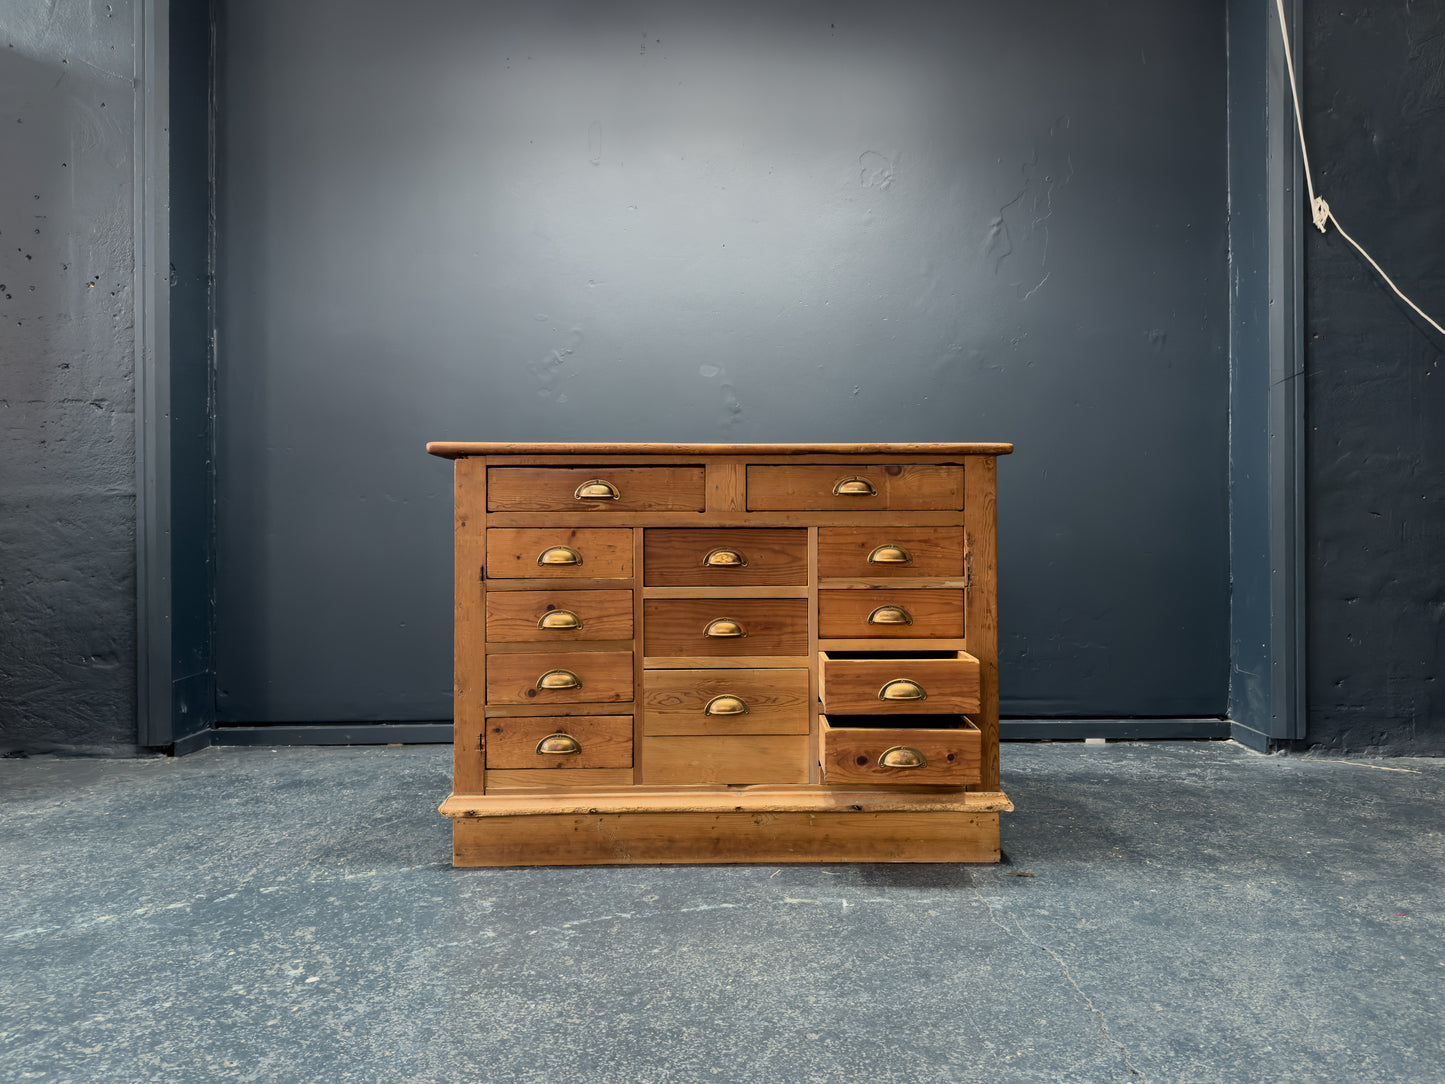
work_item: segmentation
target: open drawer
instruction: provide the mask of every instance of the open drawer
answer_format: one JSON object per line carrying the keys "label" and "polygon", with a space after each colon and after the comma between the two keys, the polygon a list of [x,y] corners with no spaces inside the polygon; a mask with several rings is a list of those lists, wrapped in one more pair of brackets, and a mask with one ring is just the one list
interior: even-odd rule
{"label": "open drawer", "polygon": [[894,720],[872,716],[820,715],[822,783],[832,784],[844,783],[962,785],[978,783],[981,777],[981,733],[969,718],[957,714],[917,715]]}
{"label": "open drawer", "polygon": [[820,696],[825,712],[836,714],[903,715],[980,711],[980,679],[978,659],[962,651],[848,651],[826,650],[819,653]]}

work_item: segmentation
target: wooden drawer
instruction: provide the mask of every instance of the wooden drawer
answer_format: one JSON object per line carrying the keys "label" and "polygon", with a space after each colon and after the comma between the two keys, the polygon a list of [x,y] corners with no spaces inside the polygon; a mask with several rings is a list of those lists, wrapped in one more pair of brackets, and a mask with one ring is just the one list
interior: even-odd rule
{"label": "wooden drawer", "polygon": [[633,596],[631,591],[492,591],[485,596],[486,634],[488,642],[513,643],[517,642],[564,643],[574,641],[625,640],[633,637]]}
{"label": "wooden drawer", "polygon": [[963,528],[959,527],[866,527],[826,528],[819,529],[818,552],[818,573],[821,578],[960,577],[964,574]]}
{"label": "wooden drawer", "polygon": [[644,583],[649,586],[704,586],[807,585],[807,533],[805,529],[675,529],[647,528],[644,537]]}
{"label": "wooden drawer", "polygon": [[634,774],[632,768],[608,769],[579,769],[561,768],[552,770],[530,769],[487,770],[485,788],[488,794],[508,791],[579,789],[598,790],[632,785]]}
{"label": "wooden drawer", "polygon": [[697,511],[705,510],[704,467],[692,466],[598,467],[490,467],[487,472],[487,507],[489,511],[521,512],[542,511]]}
{"label": "wooden drawer", "polygon": [[631,578],[633,568],[633,532],[626,528],[584,528],[550,527],[521,529],[493,528],[486,531],[487,555],[486,575],[490,579],[533,578],[576,579],[591,578]]}
{"label": "wooden drawer", "polygon": [[965,636],[963,589],[923,589],[919,590],[878,588],[847,590],[825,590],[818,593],[819,638],[957,638]]}
{"label": "wooden drawer", "polygon": [[630,768],[633,762],[632,745],[633,717],[629,715],[602,716],[537,716],[518,718],[493,718],[488,721],[485,748],[485,762],[488,769],[526,769],[547,771],[604,768]]}
{"label": "wooden drawer", "polygon": [[891,715],[956,712],[974,713],[980,710],[980,667],[977,659],[961,651],[877,653],[873,652],[821,651],[819,655],[819,691],[824,710],[832,714]]}
{"label": "wooden drawer", "polygon": [[963,508],[964,476],[962,466],[902,464],[874,465],[748,465],[746,469],[746,501],[748,510],[837,510],[844,511],[909,510],[959,510]]}
{"label": "wooden drawer", "polygon": [[644,639],[646,656],[703,656],[708,657],[805,655],[808,651],[808,601],[804,599],[704,599],[645,600],[644,605]]}
{"label": "wooden drawer", "polygon": [[644,735],[808,734],[810,724],[809,675],[806,669],[674,669],[646,671],[642,698]]}
{"label": "wooden drawer", "polygon": [[488,705],[603,703],[631,701],[633,692],[633,665],[631,652],[593,652],[495,654],[487,656],[486,675],[487,701]]}
{"label": "wooden drawer", "polygon": [[981,732],[963,715],[934,715],[888,720],[867,716],[822,715],[820,721],[822,781],[829,784],[885,783],[963,786],[981,781]]}
{"label": "wooden drawer", "polygon": [[679,736],[648,737],[644,739],[644,781],[648,784],[746,784],[807,783],[809,747],[807,734],[799,735],[730,735],[701,737]]}

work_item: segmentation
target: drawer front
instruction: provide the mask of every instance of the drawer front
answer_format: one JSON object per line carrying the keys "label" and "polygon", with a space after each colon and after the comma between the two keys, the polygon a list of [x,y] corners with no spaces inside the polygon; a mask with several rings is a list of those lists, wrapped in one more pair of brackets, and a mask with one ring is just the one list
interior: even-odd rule
{"label": "drawer front", "polygon": [[802,529],[675,529],[648,528],[644,536],[644,583],[649,586],[770,586],[807,584],[807,531]]}
{"label": "drawer front", "polygon": [[646,656],[704,656],[709,657],[806,655],[808,650],[808,603],[806,599],[669,599],[644,601],[644,639]]}
{"label": "drawer front", "polygon": [[546,652],[491,655],[487,656],[486,673],[487,703],[492,705],[602,703],[631,702],[633,691],[632,652]]}
{"label": "drawer front", "polygon": [[551,770],[517,769],[489,770],[486,774],[485,788],[487,793],[534,790],[556,790],[560,788],[580,788],[596,790],[632,786],[634,775],[632,768],[610,769],[573,769],[563,768]]}
{"label": "drawer front", "polygon": [[967,785],[981,781],[981,734],[968,719],[959,715],[920,716],[899,727],[838,725],[858,719],[825,715],[820,717],[822,781],[831,784]]}
{"label": "drawer front", "polygon": [[940,657],[922,657],[904,652],[880,657],[859,657],[860,653],[820,651],[819,692],[825,711],[832,714],[901,715],[978,712],[980,708],[980,668],[978,660],[964,652],[930,653]]}
{"label": "drawer front", "polygon": [[962,577],[964,572],[963,528],[959,527],[872,527],[828,528],[819,529],[818,554],[818,571],[821,578]]}
{"label": "drawer front", "polygon": [[705,505],[704,470],[702,466],[648,466],[640,467],[490,467],[487,472],[487,506],[489,511],[522,512],[539,511],[633,511],[703,511]]}
{"label": "drawer front", "polygon": [[632,768],[633,717],[629,715],[612,716],[557,716],[514,718],[493,718],[488,720],[485,747],[486,769],[533,770],[547,771],[604,768]]}
{"label": "drawer front", "polygon": [[884,465],[749,465],[745,476],[748,510],[836,510],[843,511],[906,510],[960,510],[963,506],[963,467],[955,465],[888,464]]}
{"label": "drawer front", "polygon": [[573,641],[630,640],[633,634],[633,597],[631,591],[556,591],[492,591],[485,596],[486,634],[488,642],[511,643],[519,642],[564,643]]}
{"label": "drawer front", "polygon": [[901,590],[880,588],[857,590],[820,590],[818,606],[820,638],[955,638],[964,636],[964,599],[962,589]]}
{"label": "drawer front", "polygon": [[807,669],[688,669],[647,671],[644,677],[643,702],[643,734],[651,735],[808,734],[810,721],[809,676]]}
{"label": "drawer front", "polygon": [[494,579],[536,578],[571,579],[602,578],[631,578],[633,568],[633,532],[626,528],[580,528],[554,527],[521,529],[493,528],[487,530],[487,578]]}
{"label": "drawer front", "polygon": [[804,735],[728,735],[703,737],[662,736],[645,738],[644,781],[648,784],[751,784],[808,782],[808,737]]}

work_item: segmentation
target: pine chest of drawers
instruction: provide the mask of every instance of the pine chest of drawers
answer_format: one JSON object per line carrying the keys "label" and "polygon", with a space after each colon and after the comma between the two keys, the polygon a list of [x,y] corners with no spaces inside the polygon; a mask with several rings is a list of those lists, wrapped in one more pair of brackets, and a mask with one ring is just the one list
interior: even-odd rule
{"label": "pine chest of drawers", "polygon": [[455,787],[440,809],[453,820],[454,864],[472,866],[709,862],[997,862],[1000,812],[1011,809],[998,777],[995,465],[1009,444],[744,445],[432,443],[427,451],[455,461]]}

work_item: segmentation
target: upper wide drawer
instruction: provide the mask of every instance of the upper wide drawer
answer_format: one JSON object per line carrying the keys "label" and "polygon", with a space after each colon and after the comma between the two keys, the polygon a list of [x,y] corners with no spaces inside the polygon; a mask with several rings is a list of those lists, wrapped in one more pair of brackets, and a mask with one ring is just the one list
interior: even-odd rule
{"label": "upper wide drawer", "polygon": [[706,586],[807,585],[807,529],[646,528],[644,535],[644,583],[649,586]]}
{"label": "upper wide drawer", "polygon": [[489,591],[485,603],[487,642],[508,643],[564,643],[572,641],[627,640],[633,636],[633,594],[629,590],[607,591],[569,590],[565,589],[542,591]]}
{"label": "upper wide drawer", "polygon": [[963,527],[869,527],[820,528],[818,542],[818,571],[821,578],[962,577],[964,569]]}
{"label": "upper wide drawer", "polygon": [[704,468],[700,466],[647,466],[639,467],[489,467],[487,473],[487,509],[493,512],[569,511],[631,511],[636,512],[703,511],[705,506]]}
{"label": "upper wide drawer", "polygon": [[610,578],[631,578],[633,568],[633,531],[627,528],[584,528],[551,527],[547,528],[491,528],[486,531],[487,554],[486,575],[489,579],[546,578],[573,579]]}
{"label": "upper wide drawer", "polygon": [[876,465],[748,465],[746,475],[746,501],[748,510],[828,510],[853,511],[890,510],[894,511],[957,510],[963,509],[964,473],[961,465],[895,464]]}
{"label": "upper wide drawer", "polygon": [[644,630],[645,655],[654,657],[719,656],[806,656],[808,648],[808,601],[804,599],[745,598],[708,598],[700,599],[653,599],[644,601]]}

